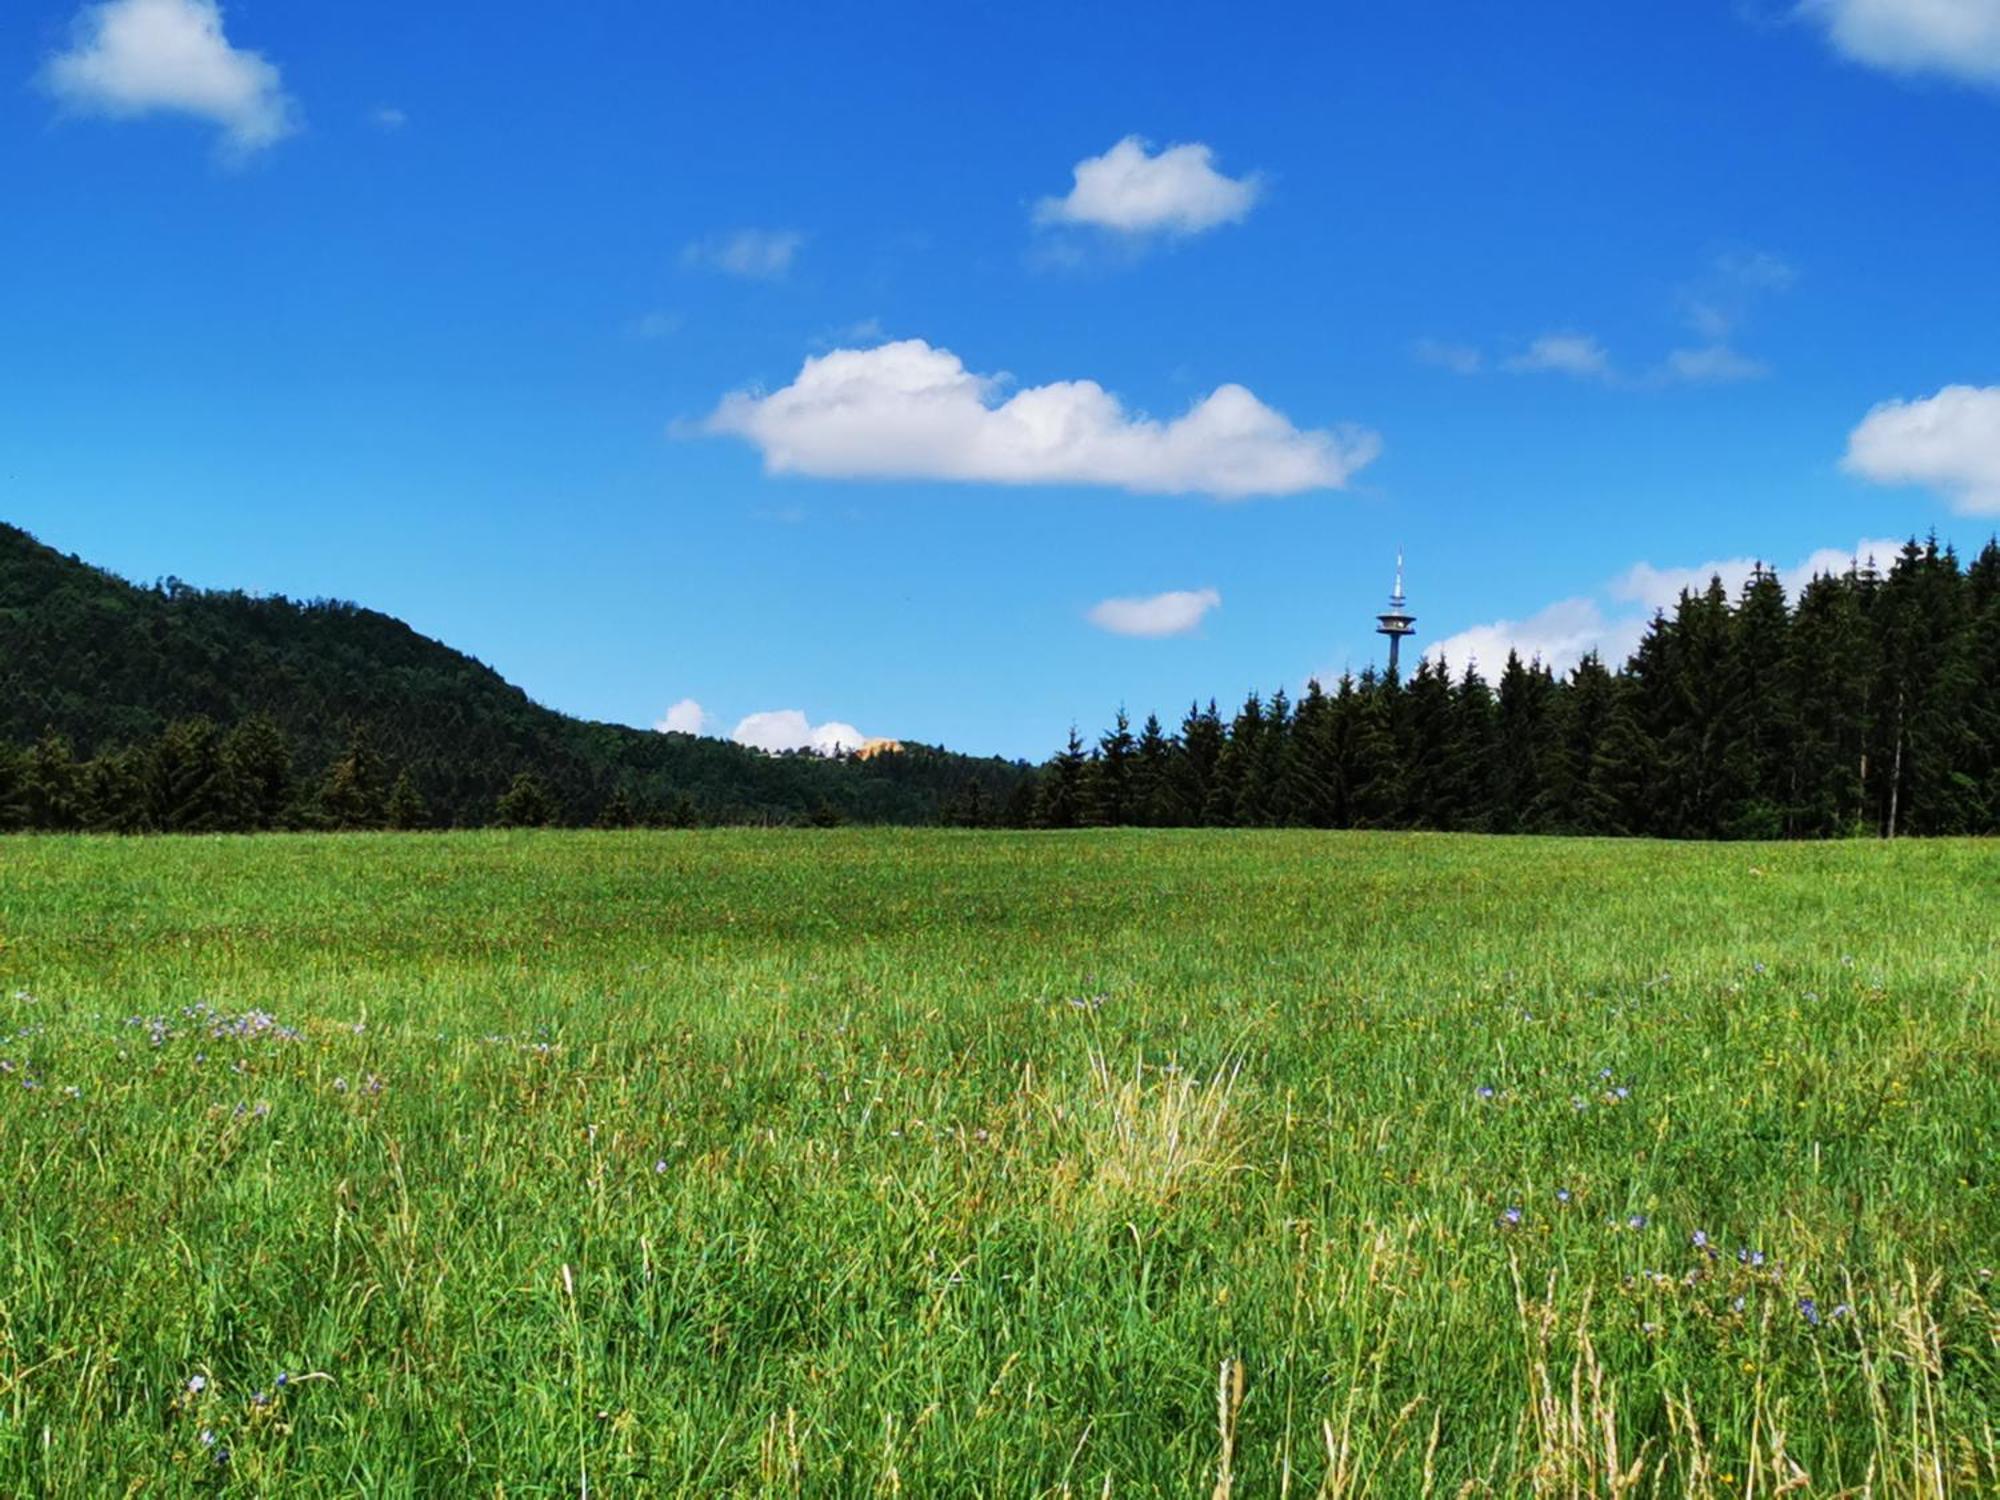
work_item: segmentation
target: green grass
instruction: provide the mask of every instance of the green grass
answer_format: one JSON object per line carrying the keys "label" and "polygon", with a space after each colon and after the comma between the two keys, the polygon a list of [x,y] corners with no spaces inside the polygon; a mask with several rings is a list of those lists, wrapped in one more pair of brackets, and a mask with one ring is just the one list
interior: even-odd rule
{"label": "green grass", "polygon": [[[0,841],[0,1441],[4,1494],[1210,1494],[1954,1494],[2000,1493],[1995,1262],[2000,1259],[2000,849],[1975,843],[1730,846],[1309,834],[976,835],[850,832]],[[253,1011],[298,1034],[214,1035]]]}

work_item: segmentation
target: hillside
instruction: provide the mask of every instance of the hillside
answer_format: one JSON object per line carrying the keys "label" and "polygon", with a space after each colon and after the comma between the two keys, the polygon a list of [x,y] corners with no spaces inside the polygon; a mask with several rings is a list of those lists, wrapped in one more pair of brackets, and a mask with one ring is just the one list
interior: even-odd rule
{"label": "hillside", "polygon": [[361,729],[372,742],[387,776],[407,772],[437,823],[474,824],[491,821],[496,801],[520,772],[532,772],[550,789],[565,821],[590,822],[619,792],[633,808],[715,821],[789,821],[830,812],[856,822],[931,823],[972,801],[997,812],[1031,775],[1025,766],[919,746],[864,761],[766,755],[725,741],[574,719],[537,704],[490,668],[386,615],[352,604],[193,589],[174,579],[142,587],[49,548],[20,529],[0,523],[0,743],[22,748],[50,733],[64,739],[79,760],[156,743],[176,721],[204,719],[225,730],[261,714],[276,724],[289,743],[293,779],[301,788],[315,787]]}

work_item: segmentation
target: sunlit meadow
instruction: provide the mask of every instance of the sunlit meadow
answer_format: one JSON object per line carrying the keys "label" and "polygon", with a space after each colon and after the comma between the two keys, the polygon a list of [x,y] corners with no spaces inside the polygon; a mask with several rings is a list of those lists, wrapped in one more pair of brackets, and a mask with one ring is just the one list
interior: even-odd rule
{"label": "sunlit meadow", "polygon": [[2000,850],[1976,843],[1708,846],[1301,833],[1026,835],[829,831],[0,841],[0,1493],[27,1494],[1966,1495],[2000,1493],[2000,1161]]}

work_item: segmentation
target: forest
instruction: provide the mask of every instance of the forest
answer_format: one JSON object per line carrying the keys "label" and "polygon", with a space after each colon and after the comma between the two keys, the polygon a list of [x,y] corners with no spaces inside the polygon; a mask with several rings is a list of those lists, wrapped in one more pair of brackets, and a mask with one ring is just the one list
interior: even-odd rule
{"label": "forest", "polygon": [[469,827],[496,823],[713,824],[935,823],[947,802],[1025,809],[1030,766],[908,743],[902,753],[863,759],[765,754],[721,739],[584,721],[541,706],[490,668],[387,615],[342,601],[305,601],[195,588],[173,578],[139,586],[46,546],[19,529],[0,525],[0,828],[129,832]]}
{"label": "forest", "polygon": [[1791,601],[1774,572],[1759,568],[1733,598],[1717,579],[1656,617],[1630,661],[1612,666],[1593,654],[1564,675],[1511,655],[1494,678],[1425,657],[1406,680],[1368,670],[1329,686],[1251,695],[1230,715],[1197,700],[1172,728],[1150,715],[1136,729],[1124,708],[1092,743],[1078,733],[1041,768],[919,745],[869,759],[766,754],[719,740],[577,721],[536,704],[485,666],[359,606],[129,584],[0,527],[0,831],[194,832],[542,825],[930,823],[964,827],[1283,826],[1742,839],[1978,834],[2000,830],[2000,543],[1989,542],[1970,566],[1934,540],[1909,542],[1884,573],[1871,562],[1813,580]]}
{"label": "forest", "polygon": [[1174,732],[1152,716],[1135,732],[1124,710],[1092,746],[1076,734],[1041,773],[1034,818],[1041,826],[1310,826],[1715,839],[1980,834],[2000,831],[2000,545],[1990,541],[1969,567],[1935,541],[1907,543],[1885,574],[1869,563],[1813,579],[1791,602],[1775,574],[1760,567],[1733,599],[1717,579],[1656,617],[1631,659],[1614,669],[1593,654],[1564,676],[1511,655],[1491,682],[1470,662],[1457,674],[1427,657],[1405,681],[1364,672],[1332,686],[1251,696],[1227,719],[1213,703],[1191,706]]}

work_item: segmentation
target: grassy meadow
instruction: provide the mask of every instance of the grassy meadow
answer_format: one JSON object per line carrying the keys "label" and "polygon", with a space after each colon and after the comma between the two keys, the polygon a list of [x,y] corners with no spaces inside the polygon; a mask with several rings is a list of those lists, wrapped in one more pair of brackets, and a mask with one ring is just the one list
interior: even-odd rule
{"label": "grassy meadow", "polygon": [[1730,846],[1277,832],[1021,835],[847,831],[0,840],[0,1493],[24,1495],[1994,1495],[2000,1486],[2000,848],[1968,842]]}

